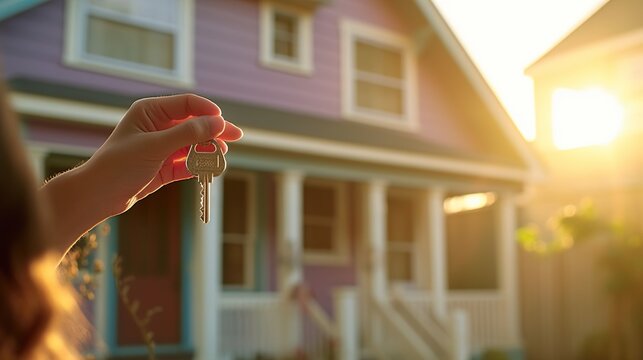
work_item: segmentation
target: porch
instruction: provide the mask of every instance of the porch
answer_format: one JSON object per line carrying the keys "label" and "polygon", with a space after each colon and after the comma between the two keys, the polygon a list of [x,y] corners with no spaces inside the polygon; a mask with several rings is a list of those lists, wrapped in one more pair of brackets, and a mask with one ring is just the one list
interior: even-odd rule
{"label": "porch", "polygon": [[[219,356],[227,358],[283,358],[294,356],[310,359],[400,358],[405,359],[467,359],[488,349],[520,349],[513,237],[515,226],[515,205],[510,191],[481,192],[477,189],[445,191],[442,187],[417,188],[378,181],[351,182],[347,189],[336,183],[347,183],[345,179],[322,179],[318,176],[306,176],[302,171],[285,171],[280,173],[263,174],[273,179],[275,222],[274,263],[267,265],[274,274],[274,288],[255,291],[237,291],[223,280],[217,313],[209,315],[219,317],[218,340],[214,345]],[[311,237],[306,233],[310,218],[306,197],[312,196],[310,184],[335,189],[349,200],[349,211],[338,210],[336,215],[350,220],[348,227],[356,230],[347,238],[343,238],[348,256],[347,271],[353,273],[351,284],[325,289],[318,284],[319,278],[312,275],[311,266],[321,273],[328,268],[331,275],[336,264],[318,261],[320,254],[311,257]],[[477,278],[469,273],[456,271],[467,260],[457,255],[467,243],[460,242],[454,247],[454,238],[467,236],[457,228],[468,225],[475,230],[481,223],[492,222],[492,243],[470,243],[475,250],[471,255],[491,264],[490,273]],[[452,215],[472,209],[449,210],[447,203],[461,199],[460,207],[476,206],[487,209],[486,215],[472,223],[469,218],[463,222]],[[227,212],[225,179],[212,191],[218,208],[213,214]],[[488,204],[470,205],[462,195],[476,190],[476,194],[494,194]],[[226,242],[227,232],[208,224],[204,238]],[[338,244],[330,242],[326,250],[338,252]],[[321,241],[313,245],[316,251],[324,247]],[[480,252],[479,246],[490,246],[491,250]],[[488,271],[474,266],[473,271]]]}

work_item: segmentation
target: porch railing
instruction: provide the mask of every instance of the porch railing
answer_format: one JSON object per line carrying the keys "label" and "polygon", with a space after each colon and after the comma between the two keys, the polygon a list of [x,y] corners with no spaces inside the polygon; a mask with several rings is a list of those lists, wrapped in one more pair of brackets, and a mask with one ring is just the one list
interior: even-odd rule
{"label": "porch railing", "polygon": [[237,294],[223,294],[220,305],[220,330],[219,347],[222,358],[236,358],[241,357],[253,358],[258,355],[263,355],[279,357],[291,355],[297,344],[297,336],[293,325],[296,321],[296,308],[280,294],[274,293],[241,293]]}
{"label": "porch railing", "polygon": [[[470,344],[472,352],[479,352],[485,349],[515,345],[511,343],[512,336],[509,332],[506,303],[502,295],[494,292],[476,291],[478,292],[451,292],[447,298],[447,307],[450,312],[459,309],[467,312],[469,320]],[[407,290],[403,295],[406,303],[414,314],[425,321],[430,321],[430,314],[432,306],[431,296],[429,292],[416,290]]]}
{"label": "porch railing", "polygon": [[369,348],[378,359],[397,359],[412,360],[416,359],[421,360],[438,359],[437,355],[429,346],[407,323],[392,307],[389,302],[379,301],[372,299],[368,303],[369,320],[368,331],[370,331],[369,337],[371,342]]}
{"label": "porch railing", "polygon": [[220,330],[219,346],[222,359],[253,358],[260,356],[280,358],[303,358],[311,360],[325,360],[335,358],[338,343],[336,327],[313,297],[305,295],[273,293],[254,293],[245,293],[223,294],[220,306]]}

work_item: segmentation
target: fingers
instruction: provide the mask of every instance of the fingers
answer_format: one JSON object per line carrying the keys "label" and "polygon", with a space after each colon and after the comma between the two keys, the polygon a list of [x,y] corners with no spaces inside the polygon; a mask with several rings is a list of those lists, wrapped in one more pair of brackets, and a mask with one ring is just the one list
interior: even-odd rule
{"label": "fingers", "polygon": [[142,199],[154,192],[163,186],[169,183],[194,177],[185,166],[185,157],[187,154],[187,149],[181,149],[176,152],[165,161],[156,175],[150,183],[137,194],[137,201]]}
{"label": "fingers", "polygon": [[152,149],[164,158],[178,149],[183,147],[217,138],[220,142],[223,151],[227,151],[227,146],[223,141],[235,141],[240,139],[243,134],[241,129],[226,121],[221,116],[201,116],[189,119],[178,124],[172,127],[155,133],[152,142]]}
{"label": "fingers", "polygon": [[209,115],[214,116],[221,116],[221,109],[213,102],[203,97],[192,94],[183,94],[181,95],[147,98],[137,100],[132,106],[131,110],[137,112],[152,122],[156,130],[162,130],[170,127],[172,121],[181,120],[193,116]]}

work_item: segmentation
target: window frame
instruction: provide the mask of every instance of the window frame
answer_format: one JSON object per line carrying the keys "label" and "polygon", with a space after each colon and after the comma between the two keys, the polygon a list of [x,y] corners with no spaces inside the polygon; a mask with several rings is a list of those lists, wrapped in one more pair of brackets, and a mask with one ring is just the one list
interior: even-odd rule
{"label": "window frame", "polygon": [[[262,0],[260,4],[259,18],[259,37],[260,41],[259,62],[264,67],[297,75],[312,75],[313,71],[312,20],[312,10],[306,9],[269,0]],[[274,40],[275,28],[274,17],[277,12],[295,18],[297,23],[297,49],[298,58],[292,61],[276,56],[274,52]]]}
{"label": "window frame", "polygon": [[[413,43],[410,38],[401,34],[382,28],[348,19],[342,19],[340,27],[342,86],[341,93],[342,115],[345,119],[399,129],[414,130],[418,127],[417,104],[417,64],[415,56]],[[371,43],[394,49],[399,49],[402,57],[403,75],[402,81],[403,107],[403,113],[399,116],[382,111],[360,108],[356,103],[356,84],[357,73],[355,66],[355,44],[358,39]]]}
{"label": "window frame", "polygon": [[[177,25],[171,25],[129,17],[114,11],[103,9],[92,9],[88,2],[80,0],[66,0],[65,29],[63,63],[68,66],[85,70],[163,85],[184,88],[191,88],[195,86],[194,75],[194,0],[182,0],[178,3],[182,13],[178,16]],[[97,15],[101,18],[148,29],[172,33],[174,38],[174,69],[166,71],[156,67],[87,53],[85,46],[87,33],[86,28],[90,14]]]}
{"label": "window frame", "polygon": [[[225,179],[245,180],[247,187],[247,212],[246,216],[247,232],[245,236],[245,241],[240,242],[235,240],[231,243],[237,244],[242,243],[244,246],[244,263],[246,276],[242,285],[223,285],[223,269],[221,269],[221,288],[227,291],[242,290],[253,290],[256,284],[255,267],[256,255],[255,257],[256,241],[256,177],[254,173],[240,170],[228,170],[224,176],[223,180],[224,182],[222,188],[223,196],[225,196]],[[221,253],[223,257],[223,247],[224,243],[231,242],[225,238],[232,236],[233,237],[242,237],[242,235],[232,234],[226,236],[222,224],[221,233]]]}
{"label": "window frame", "polygon": [[[342,182],[330,180],[306,178],[302,186],[302,225],[302,256],[304,264],[309,265],[319,265],[338,266],[347,265],[349,262],[349,247],[348,243],[349,237],[347,231],[347,218],[348,214],[346,197],[347,193],[347,185]],[[333,189],[335,194],[335,212],[333,230],[333,248],[331,251],[307,250],[304,245],[304,232],[306,221],[306,216],[303,204],[305,195],[303,189],[308,184],[323,187],[329,187]]]}

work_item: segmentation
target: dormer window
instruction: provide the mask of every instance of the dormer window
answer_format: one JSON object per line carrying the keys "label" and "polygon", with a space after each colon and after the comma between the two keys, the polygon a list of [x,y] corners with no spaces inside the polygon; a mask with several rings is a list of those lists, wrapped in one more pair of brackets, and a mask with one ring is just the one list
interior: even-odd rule
{"label": "dormer window", "polygon": [[410,41],[406,37],[381,29],[351,21],[343,21],[342,26],[342,94],[342,110],[345,117],[352,120],[361,121],[399,128],[401,124],[413,127],[415,123],[416,90],[415,81],[415,62]]}
{"label": "dormer window", "polygon": [[277,70],[299,74],[310,74],[312,70],[312,37],[311,10],[270,1],[262,1],[260,11],[260,39],[261,43],[260,54],[260,61],[262,65]]}
{"label": "dormer window", "polygon": [[69,65],[99,72],[129,77],[174,86],[188,86],[192,85],[193,0],[140,0],[136,1],[114,0],[67,0],[67,8],[65,54],[65,62]]}

